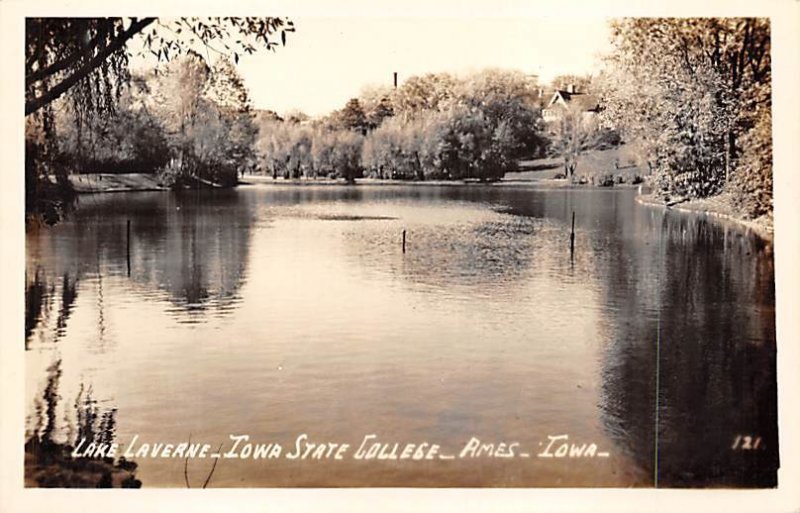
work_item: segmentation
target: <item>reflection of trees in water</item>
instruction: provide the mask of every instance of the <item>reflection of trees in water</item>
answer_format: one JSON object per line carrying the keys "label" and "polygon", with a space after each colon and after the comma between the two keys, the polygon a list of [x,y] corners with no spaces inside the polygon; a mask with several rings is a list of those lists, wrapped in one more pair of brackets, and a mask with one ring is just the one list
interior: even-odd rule
{"label": "reflection of trees in water", "polygon": [[64,335],[67,321],[72,312],[74,303],[77,296],[77,281],[70,278],[69,274],[64,274],[62,278],[61,297],[61,302],[56,323],[57,336],[59,337]]}
{"label": "reflection of trees in water", "polygon": [[[58,309],[54,327],[49,325],[58,289],[55,283],[48,283],[48,278],[46,273],[41,267],[37,266],[30,281],[28,272],[26,272],[25,311],[25,349],[29,348],[31,338],[37,330],[41,331],[42,339],[49,341],[56,341],[64,335],[68,320],[73,310],[75,301],[77,297],[77,280],[66,273],[61,277],[60,294],[58,298]],[[52,333],[45,333],[52,328]]]}
{"label": "reflection of trees in water", "polygon": [[[187,314],[204,314],[192,317],[194,321],[202,320],[205,313],[224,314],[238,303],[238,291],[244,279],[250,240],[250,228],[253,222],[253,210],[247,198],[236,196],[235,191],[190,191],[185,193],[163,194],[143,194],[127,196],[121,208],[112,198],[85,199],[71,220],[49,230],[44,230],[30,236],[49,239],[40,251],[52,262],[51,274],[71,276],[64,286],[65,304],[71,304],[75,301],[76,284],[88,274],[96,281],[127,274],[127,252],[126,221],[131,219],[131,282],[145,286],[146,290],[130,289],[131,294],[141,293],[152,299],[149,288],[165,291],[176,307],[169,310],[182,318]],[[35,307],[43,303],[37,298],[43,294],[34,281],[26,292],[30,307],[26,316],[32,329],[39,315]],[[49,248],[57,248],[57,254],[46,254]],[[102,291],[98,282],[98,302]],[[37,274],[36,279],[41,280],[45,278]]]}
{"label": "reflection of trees in water", "polygon": [[[656,361],[659,365],[658,470],[659,484],[669,486],[708,486],[713,485],[768,486],[776,483],[777,453],[777,422],[774,319],[774,292],[771,248],[756,238],[725,229],[693,216],[669,214],[651,221],[639,240],[632,239],[612,250],[640,256],[624,265],[608,265],[609,300],[619,308],[616,337],[608,349],[603,370],[603,416],[608,430],[642,467],[654,474],[655,450]],[[737,435],[761,436],[760,450],[731,450]],[[648,242],[651,248],[645,252],[631,245]],[[652,305],[644,297],[654,293],[658,303]],[[620,261],[621,254],[607,259],[609,263]]]}
{"label": "reflection of trees in water", "polygon": [[40,398],[36,398],[33,418],[28,419],[31,426],[26,434],[25,453],[25,486],[48,487],[73,487],[88,488],[115,487],[138,488],[142,484],[135,476],[136,463],[115,458],[72,457],[72,450],[83,439],[85,448],[89,443],[100,444],[112,444],[116,435],[116,408],[102,410],[93,396],[91,388],[82,384],[74,405],[74,421],[66,414],[63,419],[63,425],[59,427],[57,414],[59,403],[62,399],[58,391],[62,374],[62,359],[57,359],[47,369],[46,384]]}
{"label": "reflection of trees in water", "polygon": [[44,272],[41,268],[37,267],[31,281],[27,272],[25,277],[26,281],[25,300],[26,307],[25,312],[25,348],[28,349],[28,341],[41,319],[49,309],[51,305],[48,300],[53,296],[53,286],[48,287],[45,281]]}
{"label": "reflection of trees in water", "polygon": [[[603,365],[601,406],[607,431],[638,464],[652,474],[654,469],[657,339],[660,327],[661,349],[659,361],[659,484],[670,486],[694,486],[715,485],[763,486],[775,484],[777,463],[777,410],[775,362],[774,289],[771,246],[732,227],[689,215],[643,208],[630,201],[631,191],[546,191],[465,189],[452,197],[490,204],[514,215],[546,218],[567,224],[574,210],[578,235],[575,276],[603,285],[613,328]],[[541,227],[526,240],[524,267],[545,264],[564,273],[562,232]],[[416,265],[405,268],[415,277],[437,276],[437,269],[448,262],[432,262],[426,253]],[[738,434],[762,438],[761,451],[731,450]],[[469,250],[455,248],[463,257],[449,260],[462,263],[465,269],[478,263]],[[465,236],[471,247],[481,247],[481,232]],[[459,284],[469,272],[454,275],[448,285]],[[515,259],[504,256],[511,263],[509,275],[513,275]]]}

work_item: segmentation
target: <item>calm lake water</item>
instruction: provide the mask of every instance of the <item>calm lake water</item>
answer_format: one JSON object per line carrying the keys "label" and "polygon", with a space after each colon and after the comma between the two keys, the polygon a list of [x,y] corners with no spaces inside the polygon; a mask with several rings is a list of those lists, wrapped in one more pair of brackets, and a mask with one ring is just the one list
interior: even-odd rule
{"label": "calm lake water", "polygon": [[[73,442],[89,420],[120,443],[201,442],[230,449],[229,434],[248,434],[252,442],[282,444],[281,459],[220,459],[209,486],[646,486],[717,486],[771,486],[776,483],[777,453],[773,246],[721,223],[636,205],[634,190],[542,189],[520,186],[261,186],[221,191],[107,194],[82,197],[77,213],[57,227],[30,229],[27,235],[26,310],[27,435],[46,431],[60,442]],[[434,443],[453,458],[428,461],[358,460],[351,457],[368,433],[388,443]],[[183,459],[138,458],[138,476],[146,487],[185,487]],[[288,460],[297,436],[306,432],[311,442],[347,443],[352,446],[343,460]],[[540,458],[551,436],[564,434],[577,444],[592,443],[609,457]],[[515,443],[515,458],[457,458],[473,436],[483,443]],[[200,487],[214,461],[195,458],[187,466],[192,487]],[[569,254],[571,212],[575,211],[575,257]],[[129,254],[126,242],[126,221],[132,222]],[[407,230],[407,252],[401,248],[403,230]]]}

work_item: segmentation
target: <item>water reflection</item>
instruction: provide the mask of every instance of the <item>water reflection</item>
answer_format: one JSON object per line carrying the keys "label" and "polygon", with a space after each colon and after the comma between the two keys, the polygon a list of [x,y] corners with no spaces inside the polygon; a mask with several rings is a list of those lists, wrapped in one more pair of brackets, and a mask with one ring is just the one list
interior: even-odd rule
{"label": "water reflection", "polygon": [[128,274],[128,246],[126,222],[130,219],[132,227],[130,245],[131,265],[129,293],[140,295],[144,299],[167,299],[173,305],[167,309],[182,322],[204,322],[207,315],[224,316],[241,302],[237,292],[244,281],[253,214],[245,199],[234,208],[229,208],[234,198],[226,191],[198,195],[196,191],[169,195],[142,193],[128,196],[122,206],[118,204],[116,196],[86,197],[71,220],[47,231],[36,230],[28,236],[29,266],[35,265],[34,278],[26,294],[26,341],[30,338],[41,317],[40,310],[48,295],[38,288],[47,279],[41,271],[47,267],[48,275],[63,276],[61,309],[57,323],[65,323],[80,288],[79,283],[88,278],[96,292],[99,330],[103,332],[103,281]]}
{"label": "water reflection", "polygon": [[[367,472],[353,463],[315,464],[300,471],[283,461],[266,471],[256,463],[220,466],[214,482],[220,486],[468,486],[652,486],[657,475],[659,486],[768,486],[774,484],[777,465],[774,293],[771,245],[715,222],[641,207],[633,201],[634,191],[503,187],[247,187],[234,191],[109,195],[86,198],[72,221],[27,236],[26,330],[31,394],[42,396],[52,380],[67,397],[91,398],[86,415],[126,439],[135,433],[152,440],[182,440],[188,435],[211,438],[247,428],[253,438],[284,441],[312,429],[317,438],[357,442],[362,430],[401,440],[430,439],[454,448],[473,435],[515,440],[534,448],[544,433],[566,433],[613,447],[610,460],[558,466],[535,461],[476,461],[456,467],[376,465]],[[143,480],[156,486],[183,486],[181,462],[142,461]],[[737,435],[762,437],[759,451],[731,449]],[[31,397],[40,426],[50,425],[47,402]],[[569,252],[569,223],[576,212],[575,254]],[[132,225],[128,276],[126,222]],[[407,230],[407,252],[401,249],[402,230]]]}
{"label": "water reflection", "polygon": [[[670,212],[653,229],[658,258],[634,259],[625,266],[609,266],[610,283],[641,283],[646,274],[657,295],[658,308],[641,311],[642,296],[653,292],[633,287],[608,291],[621,313],[615,344],[608,348],[604,369],[604,418],[617,439],[662,486],[775,486],[778,465],[773,276],[771,246],[752,236],[747,236],[695,217]],[[731,449],[739,435],[762,439],[757,450]]]}
{"label": "water reflection", "polygon": [[46,311],[49,310],[50,304],[47,300],[52,296],[53,292],[52,286],[49,290],[46,287],[45,279],[41,268],[37,267],[34,272],[31,280],[26,271],[25,310],[25,348],[28,349],[28,340],[39,323],[42,316],[46,315]]}
{"label": "water reflection", "polygon": [[[62,359],[56,359],[46,369],[46,384],[40,396],[36,398],[32,415],[28,417],[25,448],[25,485],[49,488],[140,488],[142,483],[135,476],[137,463],[111,457],[73,457],[73,451],[91,444],[110,446],[116,439],[116,408],[102,408],[93,397],[91,387],[85,387],[83,383],[73,405],[60,405],[64,401],[59,391],[62,375]],[[58,417],[59,406],[65,413],[62,419]]]}

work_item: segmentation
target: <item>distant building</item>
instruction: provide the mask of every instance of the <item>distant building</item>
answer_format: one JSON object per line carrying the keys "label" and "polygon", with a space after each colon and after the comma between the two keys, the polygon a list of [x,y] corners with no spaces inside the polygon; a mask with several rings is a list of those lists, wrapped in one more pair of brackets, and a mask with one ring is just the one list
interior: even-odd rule
{"label": "distant building", "polygon": [[577,92],[574,85],[569,85],[566,90],[556,90],[548,103],[542,112],[543,118],[545,122],[553,122],[559,120],[567,109],[572,108],[576,108],[583,112],[585,117],[593,117],[599,112],[600,108],[599,98],[593,94]]}

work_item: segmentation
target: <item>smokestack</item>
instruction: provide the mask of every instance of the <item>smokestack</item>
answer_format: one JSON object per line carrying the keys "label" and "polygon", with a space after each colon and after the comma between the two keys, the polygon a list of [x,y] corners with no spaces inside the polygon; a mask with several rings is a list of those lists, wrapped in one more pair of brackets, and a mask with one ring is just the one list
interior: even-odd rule
{"label": "smokestack", "polygon": [[398,73],[394,71],[393,76],[394,87],[396,90],[398,83]]}

